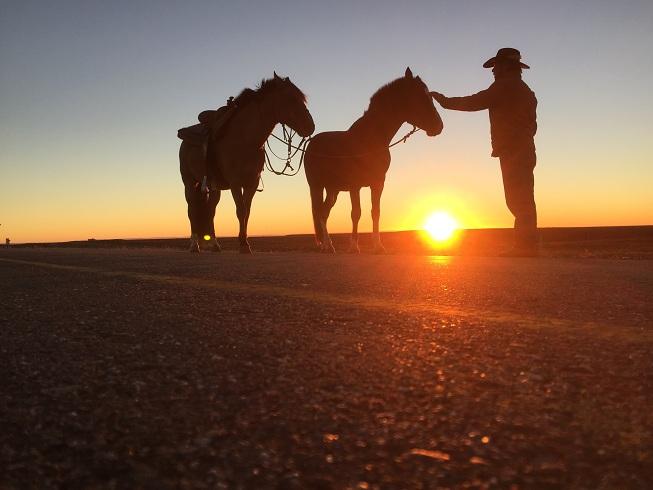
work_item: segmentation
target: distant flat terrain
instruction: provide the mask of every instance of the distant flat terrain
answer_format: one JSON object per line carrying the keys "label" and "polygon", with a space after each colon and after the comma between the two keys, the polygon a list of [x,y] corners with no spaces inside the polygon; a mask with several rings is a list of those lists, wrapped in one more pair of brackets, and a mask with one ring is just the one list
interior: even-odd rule
{"label": "distant flat terrain", "polygon": [[623,252],[637,240],[628,237],[606,238],[612,245],[621,239],[621,256],[643,260],[615,260],[608,253],[578,255],[603,259],[567,258],[546,238],[544,258],[522,259],[464,255],[449,257],[395,252],[406,237],[386,235],[390,256],[265,251],[267,240],[310,242],[310,237],[254,238],[251,245],[260,252],[249,257],[232,252],[188,254],[184,242],[162,248],[102,247],[91,241],[84,247],[15,247],[0,250],[0,370],[0,488],[363,488],[653,488],[653,262],[644,240],[650,240],[650,227],[645,227],[638,254]]}
{"label": "distant flat terrain", "polygon": [[[552,257],[609,258],[626,259],[653,259],[653,226],[624,226],[620,227],[548,228],[540,229],[543,256]],[[422,231],[382,232],[383,242],[389,254],[488,256],[497,255],[511,246],[513,234],[512,229],[476,229],[460,231],[453,241],[437,245]],[[145,247],[187,249],[188,238],[98,240],[91,238],[89,240],[46,244],[23,244],[17,246],[90,247],[96,248],[117,247],[141,248]],[[250,241],[255,251],[275,252],[292,251],[315,251],[313,235],[288,235],[282,236],[250,237]],[[331,235],[338,252],[346,252],[349,246],[349,234]],[[224,250],[237,250],[239,245],[236,237],[218,237]],[[370,233],[360,233],[360,247],[365,254],[371,252],[372,242]]]}

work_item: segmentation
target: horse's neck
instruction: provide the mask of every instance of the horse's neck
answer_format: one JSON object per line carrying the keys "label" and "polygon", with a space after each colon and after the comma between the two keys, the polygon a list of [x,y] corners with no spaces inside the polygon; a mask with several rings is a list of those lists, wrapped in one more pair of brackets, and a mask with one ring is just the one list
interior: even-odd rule
{"label": "horse's neck", "polygon": [[235,114],[232,122],[230,125],[230,136],[238,141],[237,144],[255,149],[262,148],[277,123],[274,118],[268,104],[263,100],[253,100]]}
{"label": "horse's neck", "polygon": [[369,109],[351,126],[350,131],[357,132],[365,135],[366,139],[371,139],[378,142],[379,144],[388,145],[403,123],[402,118],[394,115],[388,110],[384,110],[376,108]]}

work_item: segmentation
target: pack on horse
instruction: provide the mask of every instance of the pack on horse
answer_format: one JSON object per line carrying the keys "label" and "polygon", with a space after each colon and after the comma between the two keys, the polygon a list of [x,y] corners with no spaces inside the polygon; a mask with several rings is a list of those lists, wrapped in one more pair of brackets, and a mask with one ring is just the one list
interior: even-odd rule
{"label": "pack on horse", "polygon": [[190,252],[200,252],[200,239],[209,242],[214,250],[219,251],[219,246],[215,238],[214,221],[215,212],[222,190],[230,189],[235,203],[239,226],[240,252],[252,253],[247,238],[247,226],[253,197],[258,186],[265,159],[264,144],[278,123],[285,124],[303,137],[311,136],[315,128],[312,117],[306,106],[306,96],[287,78],[281,78],[275,72],[273,78],[262,81],[257,90],[245,89],[230,103],[217,111],[204,111],[205,123],[178,135],[183,139],[179,152],[181,174],[184,185],[191,230]]}
{"label": "pack on horse", "polygon": [[327,230],[327,219],[340,191],[349,191],[351,200],[352,233],[350,251],[358,254],[358,223],[361,215],[360,192],[361,187],[370,187],[371,191],[374,251],[380,254],[384,251],[379,234],[380,200],[391,158],[389,147],[391,140],[404,122],[426,131],[429,136],[435,136],[441,133],[443,124],[424,82],[407,68],[404,76],[382,87],[371,97],[368,109],[347,131],[336,131],[319,133],[312,138],[307,147],[304,161],[306,176],[310,189],[315,236],[318,247],[325,252],[336,252]]}

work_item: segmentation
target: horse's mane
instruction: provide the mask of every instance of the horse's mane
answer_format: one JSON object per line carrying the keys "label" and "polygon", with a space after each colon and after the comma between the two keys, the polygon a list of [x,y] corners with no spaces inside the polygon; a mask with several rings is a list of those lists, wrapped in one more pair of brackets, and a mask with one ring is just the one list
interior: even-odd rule
{"label": "horse's mane", "polygon": [[293,95],[297,97],[302,103],[306,103],[306,95],[287,78],[272,78],[268,79],[262,79],[256,89],[247,88],[243,89],[237,97],[233,101],[237,107],[242,107],[259,97],[266,95],[283,83],[288,84],[291,88]]}
{"label": "horse's mane", "polygon": [[400,92],[400,89],[408,83],[418,81],[423,83],[419,77],[411,78],[401,77],[388,83],[377,90],[370,99],[368,110],[374,108],[385,107],[395,100]]}

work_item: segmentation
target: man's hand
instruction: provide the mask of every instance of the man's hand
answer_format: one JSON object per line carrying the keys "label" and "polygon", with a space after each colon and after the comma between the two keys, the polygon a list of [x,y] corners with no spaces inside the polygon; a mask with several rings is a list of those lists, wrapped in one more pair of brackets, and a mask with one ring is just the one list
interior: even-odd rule
{"label": "man's hand", "polygon": [[442,105],[443,101],[446,100],[447,97],[442,94],[438,92],[433,91],[429,93],[438,103]]}

